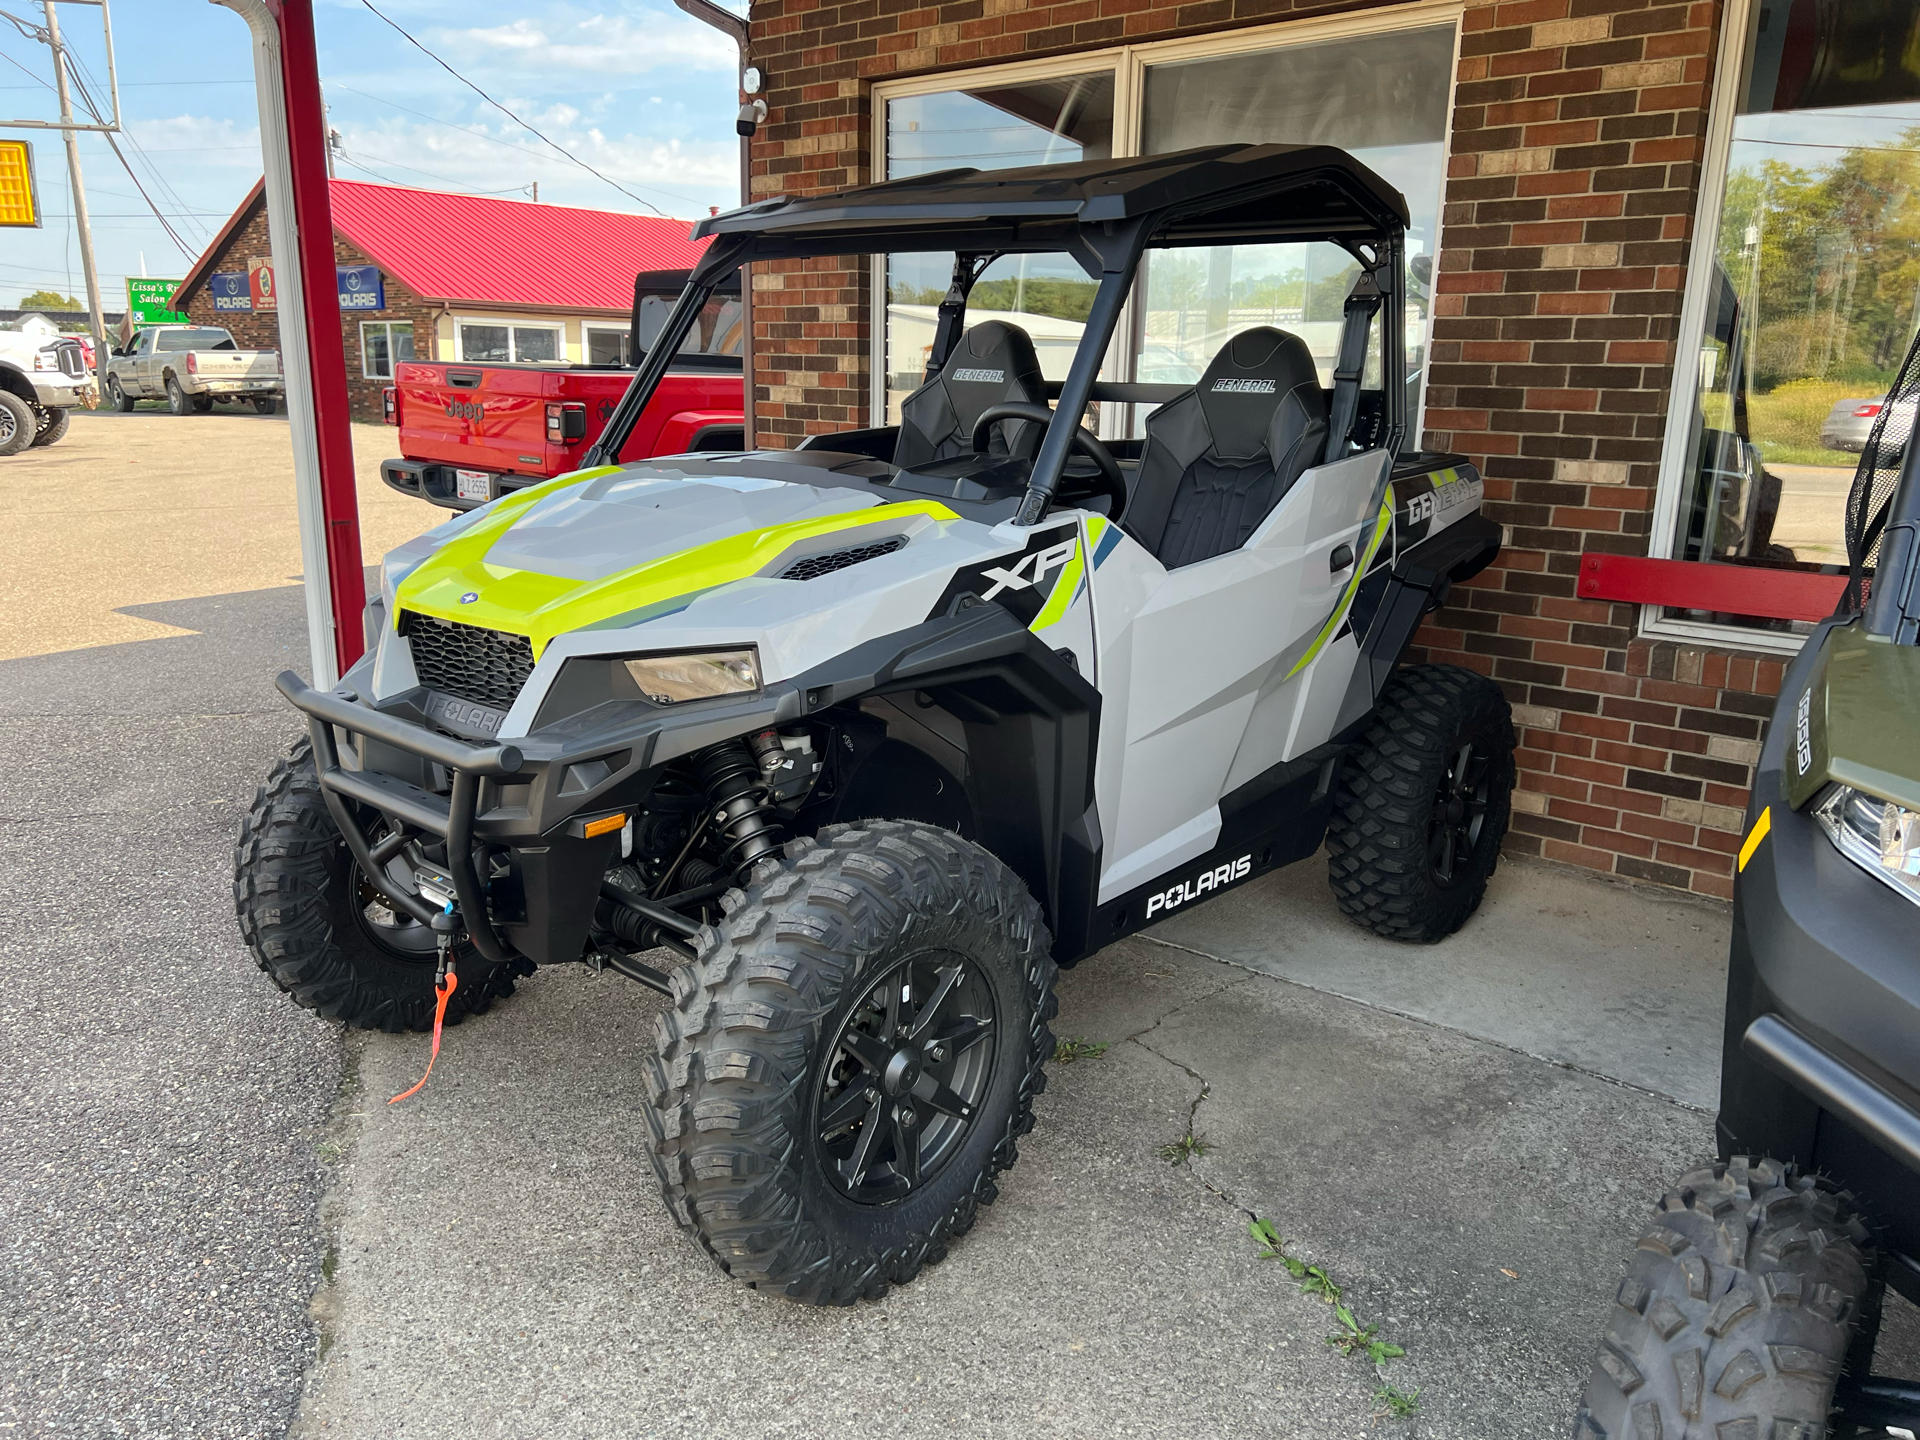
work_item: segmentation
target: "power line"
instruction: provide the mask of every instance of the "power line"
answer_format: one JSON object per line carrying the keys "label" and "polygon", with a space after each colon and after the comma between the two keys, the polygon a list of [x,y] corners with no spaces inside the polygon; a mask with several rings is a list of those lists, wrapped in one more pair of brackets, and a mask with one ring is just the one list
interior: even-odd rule
{"label": "power line", "polygon": [[665,212],[573,154],[517,115],[451,66],[372,4],[372,0],[362,0],[363,6],[438,65],[520,126],[540,139],[565,158],[664,218]]}
{"label": "power line", "polygon": [[[464,126],[344,84],[333,84],[328,88],[354,94],[401,112],[415,116],[448,129],[468,139],[477,138],[517,152],[548,159],[546,152],[496,137],[482,129],[470,129]],[[636,186],[688,203],[703,203],[695,195],[641,182],[633,182]]]}
{"label": "power line", "polygon": [[[197,251],[190,247],[149,195],[124,154],[111,131],[102,131],[103,137],[165,233],[190,263],[197,258]],[[80,67],[63,49],[57,59],[65,61],[86,110],[100,123],[106,123],[87,86]]]}

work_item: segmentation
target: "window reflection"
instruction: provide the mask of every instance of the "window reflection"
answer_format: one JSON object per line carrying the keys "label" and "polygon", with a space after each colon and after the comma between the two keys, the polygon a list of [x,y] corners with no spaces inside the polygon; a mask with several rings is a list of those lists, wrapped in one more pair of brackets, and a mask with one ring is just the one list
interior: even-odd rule
{"label": "window reflection", "polygon": [[[1844,511],[1856,461],[1915,328],[1920,276],[1920,0],[1760,0],[1748,34],[1747,83],[1733,127],[1704,324],[1691,349],[1698,376],[1674,553],[1683,558],[1806,570],[1832,570],[1845,565]],[[1810,628],[1784,621],[1674,610],[1676,616],[1785,630]]]}

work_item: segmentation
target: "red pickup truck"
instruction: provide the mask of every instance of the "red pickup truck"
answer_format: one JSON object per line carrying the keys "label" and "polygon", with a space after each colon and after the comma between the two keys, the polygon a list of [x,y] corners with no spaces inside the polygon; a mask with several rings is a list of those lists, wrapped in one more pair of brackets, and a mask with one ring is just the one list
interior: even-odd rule
{"label": "red pickup truck", "polygon": [[[382,477],[394,489],[454,510],[469,510],[507,493],[577,469],[627,388],[635,366],[685,284],[685,272],[644,272],[636,278],[633,317],[617,358],[589,364],[400,361],[384,394],[384,419],[398,428],[402,458],[382,462]],[[619,458],[623,459],[742,448],[744,435],[741,313],[737,291],[716,293],[659,387]]]}

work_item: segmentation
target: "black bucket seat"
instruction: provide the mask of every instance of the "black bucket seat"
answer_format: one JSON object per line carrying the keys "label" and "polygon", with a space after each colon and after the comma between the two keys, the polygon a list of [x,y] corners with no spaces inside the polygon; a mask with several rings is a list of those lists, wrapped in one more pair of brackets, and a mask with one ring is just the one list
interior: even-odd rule
{"label": "black bucket seat", "polygon": [[[893,464],[905,468],[971,453],[974,423],[988,407],[1004,402],[1046,403],[1045,385],[1033,343],[1025,330],[1002,321],[986,321],[965,330],[946,366],[901,403],[902,422]],[[994,425],[988,446],[993,454],[1009,454],[1018,443],[1026,422],[1008,421]]]}
{"label": "black bucket seat", "polygon": [[1327,403],[1310,350],[1298,336],[1269,326],[1238,333],[1218,352],[1192,391],[1154,411],[1145,422],[1146,441],[1122,526],[1171,570],[1238,548],[1306,470],[1319,462],[1327,442]]}

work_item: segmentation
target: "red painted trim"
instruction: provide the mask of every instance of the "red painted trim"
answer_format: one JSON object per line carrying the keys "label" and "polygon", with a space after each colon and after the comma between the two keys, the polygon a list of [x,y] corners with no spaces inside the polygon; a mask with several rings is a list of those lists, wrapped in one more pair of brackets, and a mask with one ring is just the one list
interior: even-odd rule
{"label": "red painted trim", "polygon": [[1847,576],[1717,563],[1586,553],[1580,557],[1578,598],[1637,602],[1745,616],[1816,622],[1833,614],[1847,583]]}
{"label": "red painted trim", "polygon": [[282,73],[287,114],[294,203],[298,230],[305,327],[311,364],[317,443],[338,670],[347,670],[364,652],[362,617],[366,601],[344,345],[339,305],[326,155],[325,122],[318,75],[312,0],[283,0],[279,7]]}

